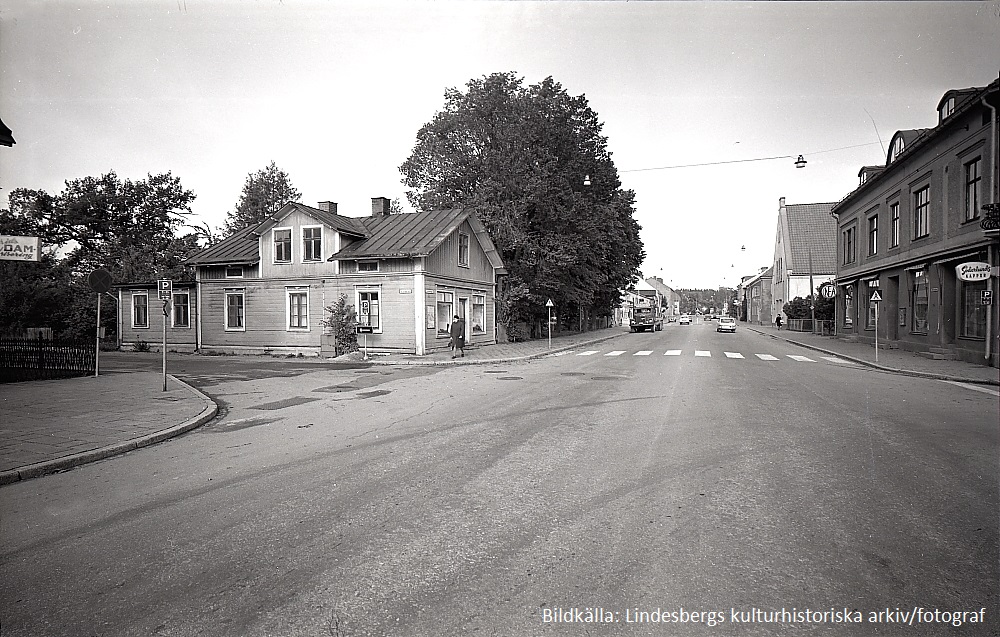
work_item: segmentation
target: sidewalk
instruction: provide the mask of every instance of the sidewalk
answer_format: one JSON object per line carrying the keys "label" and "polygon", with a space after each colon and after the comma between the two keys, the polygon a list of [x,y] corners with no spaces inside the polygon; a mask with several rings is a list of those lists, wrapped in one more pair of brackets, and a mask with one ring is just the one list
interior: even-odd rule
{"label": "sidewalk", "polygon": [[163,391],[162,375],[155,372],[132,372],[128,373],[105,373],[100,376],[3,384],[0,390],[0,485],[51,473],[116,455],[161,441],[199,426],[212,419],[217,412],[217,406],[210,398],[168,374],[167,392]]}

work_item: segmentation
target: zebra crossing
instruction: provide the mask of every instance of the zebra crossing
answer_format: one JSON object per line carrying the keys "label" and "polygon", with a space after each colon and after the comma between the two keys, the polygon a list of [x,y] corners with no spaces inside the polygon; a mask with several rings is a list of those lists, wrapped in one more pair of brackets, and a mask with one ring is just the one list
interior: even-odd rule
{"label": "zebra crossing", "polygon": [[723,357],[727,359],[745,360],[749,358],[757,359],[761,361],[774,362],[789,360],[794,362],[815,363],[821,360],[835,364],[856,365],[854,361],[834,356],[825,356],[815,355],[811,357],[802,355],[790,354],[779,356],[766,353],[749,353],[724,351],[720,353],[709,350],[692,350],[670,349],[661,353],[653,350],[639,350],[632,352],[625,350],[613,350],[605,351],[592,349],[584,350],[569,350],[548,354],[547,357],[577,356],[588,357],[611,357],[634,356],[649,357],[659,355],[670,357],[681,357],[692,356],[698,358],[704,358]]}

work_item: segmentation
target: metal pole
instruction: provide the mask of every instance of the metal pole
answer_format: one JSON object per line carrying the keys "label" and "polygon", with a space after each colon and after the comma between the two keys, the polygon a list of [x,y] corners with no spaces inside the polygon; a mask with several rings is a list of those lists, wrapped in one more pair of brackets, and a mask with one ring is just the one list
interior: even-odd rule
{"label": "metal pole", "polygon": [[167,392],[166,360],[166,353],[167,349],[166,334],[166,326],[168,315],[168,308],[169,300],[164,300],[163,307],[162,343],[162,391]]}
{"label": "metal pole", "polygon": [[551,307],[548,307],[548,323],[547,327],[548,341],[548,348],[551,349],[551,327],[552,323],[551,318]]}
{"label": "metal pole", "polygon": [[815,334],[816,333],[815,310],[815,293],[813,275],[813,269],[811,253],[811,248],[808,253],[809,267],[810,304],[811,316],[811,332]]}
{"label": "metal pole", "polygon": [[880,303],[875,302],[875,327],[875,362],[878,363],[878,331],[879,307]]}
{"label": "metal pole", "polygon": [[96,336],[95,359],[95,378],[99,376],[99,356],[101,332],[100,334],[101,326],[100,322],[101,316],[101,298],[102,294],[98,292],[97,299],[97,319]]}

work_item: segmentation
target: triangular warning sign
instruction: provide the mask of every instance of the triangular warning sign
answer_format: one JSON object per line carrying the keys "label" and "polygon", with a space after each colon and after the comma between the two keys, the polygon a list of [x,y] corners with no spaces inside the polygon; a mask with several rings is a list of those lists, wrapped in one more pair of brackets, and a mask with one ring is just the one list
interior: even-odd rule
{"label": "triangular warning sign", "polygon": [[870,301],[873,302],[880,302],[882,299],[881,294],[880,296],[879,290],[875,289],[872,294]]}

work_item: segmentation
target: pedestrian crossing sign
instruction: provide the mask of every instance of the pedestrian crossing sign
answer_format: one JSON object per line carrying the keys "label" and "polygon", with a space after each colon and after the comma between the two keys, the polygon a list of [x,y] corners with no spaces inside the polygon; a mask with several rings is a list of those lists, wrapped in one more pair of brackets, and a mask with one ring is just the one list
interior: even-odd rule
{"label": "pedestrian crossing sign", "polygon": [[882,300],[879,290],[875,289],[873,292],[870,299],[870,302],[875,303],[881,302]]}

